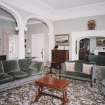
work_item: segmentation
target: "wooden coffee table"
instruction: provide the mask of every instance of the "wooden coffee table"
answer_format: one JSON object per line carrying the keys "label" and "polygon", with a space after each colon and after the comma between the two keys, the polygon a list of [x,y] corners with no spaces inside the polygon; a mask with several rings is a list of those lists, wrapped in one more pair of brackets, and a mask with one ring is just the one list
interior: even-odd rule
{"label": "wooden coffee table", "polygon": [[[46,95],[51,96],[56,98],[61,99],[62,103],[62,105],[64,105],[68,102],[67,93],[67,88],[70,82],[71,81],[61,79],[57,79],[53,77],[49,76],[45,76],[40,79],[36,81],[35,82],[35,83],[38,87],[38,91],[36,96],[34,102],[37,102],[39,98],[43,95]],[[60,91],[64,94],[60,97],[56,95],[47,93],[48,92],[44,92],[45,89],[51,90],[49,89]]]}

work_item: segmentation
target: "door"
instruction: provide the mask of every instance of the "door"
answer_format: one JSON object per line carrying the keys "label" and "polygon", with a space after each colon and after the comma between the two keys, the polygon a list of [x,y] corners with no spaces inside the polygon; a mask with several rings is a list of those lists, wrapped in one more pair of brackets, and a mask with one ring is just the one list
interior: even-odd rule
{"label": "door", "polygon": [[32,34],[32,57],[35,57],[35,60],[39,61],[43,61],[44,59],[43,60],[44,56],[44,34]]}

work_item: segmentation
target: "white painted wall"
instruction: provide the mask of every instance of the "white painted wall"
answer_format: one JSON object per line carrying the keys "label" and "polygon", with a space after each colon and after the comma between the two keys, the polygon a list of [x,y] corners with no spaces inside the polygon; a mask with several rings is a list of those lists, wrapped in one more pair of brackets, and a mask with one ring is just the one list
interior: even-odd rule
{"label": "white painted wall", "polygon": [[94,53],[94,51],[96,48],[96,38],[94,37],[95,38],[91,37],[90,40],[90,53]]}
{"label": "white painted wall", "polygon": [[[75,49],[76,45],[75,42],[76,44],[76,39],[78,43],[77,48],[77,52],[80,52],[79,51],[79,39],[82,37],[89,36],[87,37],[92,36],[97,36],[95,35],[100,36],[105,36],[104,32],[101,31],[104,30],[105,30],[105,15],[101,15],[99,16],[86,17],[80,18],[70,19],[59,21],[55,21],[54,24],[54,34],[63,34],[61,33],[65,34],[69,34],[70,38],[68,39],[70,39],[69,44],[70,42],[69,47],[69,51],[70,49],[69,54],[70,52],[69,56],[69,59],[76,60],[78,59],[78,53],[76,55],[76,53]],[[90,31],[88,31],[87,22],[90,20],[92,19],[96,20],[96,30]],[[91,48],[91,52],[94,46],[95,48],[94,44]],[[92,41],[91,43],[96,43]]]}
{"label": "white painted wall", "polygon": [[96,30],[105,30],[105,15],[102,15],[98,16],[86,17],[80,18],[70,19],[59,21],[55,21],[54,24],[54,32],[55,34],[68,33],[82,31],[87,31],[88,29],[87,25],[88,21],[92,19],[96,20]]}

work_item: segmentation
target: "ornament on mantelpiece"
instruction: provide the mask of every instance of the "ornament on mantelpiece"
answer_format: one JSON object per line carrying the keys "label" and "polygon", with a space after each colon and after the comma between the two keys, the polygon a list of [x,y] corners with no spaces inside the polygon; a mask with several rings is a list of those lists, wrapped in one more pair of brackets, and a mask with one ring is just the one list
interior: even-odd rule
{"label": "ornament on mantelpiece", "polygon": [[89,20],[88,23],[88,30],[95,30],[96,26],[96,21],[94,20]]}

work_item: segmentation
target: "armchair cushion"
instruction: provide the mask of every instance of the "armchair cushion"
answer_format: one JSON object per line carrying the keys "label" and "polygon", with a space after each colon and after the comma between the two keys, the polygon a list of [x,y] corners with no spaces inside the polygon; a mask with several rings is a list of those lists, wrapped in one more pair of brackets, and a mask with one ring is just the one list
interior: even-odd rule
{"label": "armchair cushion", "polygon": [[21,70],[28,73],[30,75],[34,75],[38,74],[41,70],[41,68],[42,62],[34,61],[31,60],[33,59],[20,59],[19,61],[19,65]]}
{"label": "armchair cushion", "polygon": [[32,61],[32,59],[27,59],[29,58],[25,59],[21,59],[17,62],[19,62],[19,66],[22,71],[29,71],[29,67]]}
{"label": "armchair cushion", "polygon": [[21,70],[28,73],[30,75],[35,75],[39,73],[41,69],[42,62],[35,61],[31,61],[33,60],[31,59],[26,58],[28,59],[20,59],[19,61],[19,65]]}
{"label": "armchair cushion", "polygon": [[37,71],[37,72],[41,72],[42,62],[34,61],[33,61],[29,67],[29,69]]}

